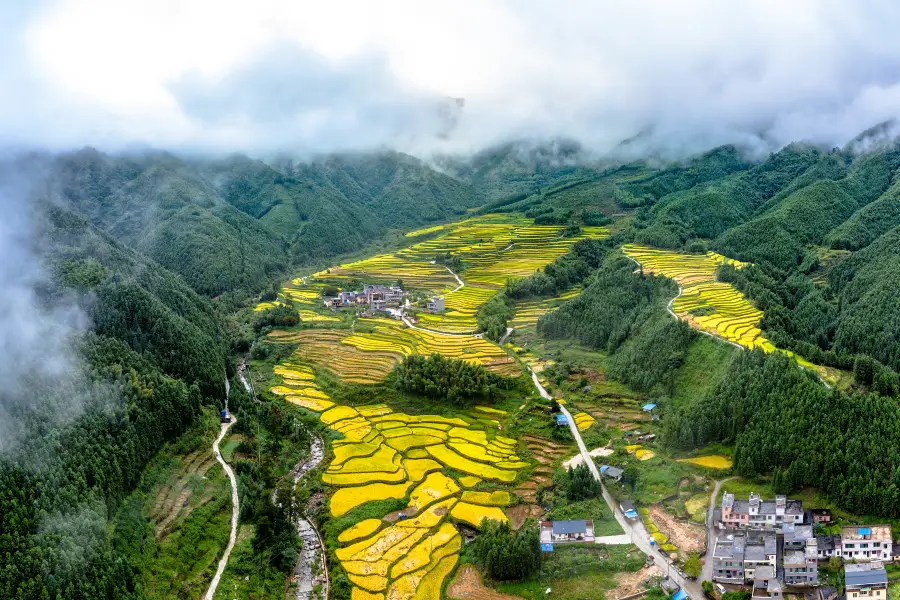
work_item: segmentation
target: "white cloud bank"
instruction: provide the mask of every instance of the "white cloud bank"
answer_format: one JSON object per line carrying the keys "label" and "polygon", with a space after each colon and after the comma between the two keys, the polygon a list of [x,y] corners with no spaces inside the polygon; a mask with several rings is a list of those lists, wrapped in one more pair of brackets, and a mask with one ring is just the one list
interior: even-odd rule
{"label": "white cloud bank", "polygon": [[[412,151],[473,149],[509,138],[571,136],[600,154],[638,133],[655,149],[676,153],[700,150],[728,142],[774,148],[800,138],[837,146],[878,121],[900,116],[900,5],[890,1],[841,2],[825,0],[723,2],[711,0],[606,2],[580,1],[333,2],[186,0],[48,0],[43,3],[8,4],[0,8],[0,50],[4,55],[0,70],[0,143],[61,148],[91,144],[111,149],[137,144],[196,151],[324,151],[388,145]],[[465,97],[463,113],[454,122],[447,97]]]}

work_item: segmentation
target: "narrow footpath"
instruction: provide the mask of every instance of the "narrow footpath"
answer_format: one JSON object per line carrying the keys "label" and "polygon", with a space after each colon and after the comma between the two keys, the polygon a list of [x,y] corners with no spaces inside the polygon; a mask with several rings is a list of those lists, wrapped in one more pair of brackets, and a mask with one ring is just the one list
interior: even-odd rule
{"label": "narrow footpath", "polygon": [[461,278],[453,271],[448,267],[445,266],[445,269],[455,278],[459,285],[451,291],[453,292],[457,291],[465,286],[465,284]]}
{"label": "narrow footpath", "polygon": [[[293,571],[293,577],[296,582],[293,596],[294,600],[314,600],[313,592],[316,584],[321,580],[322,586],[316,598],[328,599],[329,582],[328,573],[325,563],[324,543],[317,529],[304,512],[304,517],[297,517],[296,524],[298,534],[302,542],[302,550]],[[297,466],[293,472],[293,479],[295,488],[308,472],[316,468],[324,458],[324,442],[319,436],[315,436],[312,441],[308,458]],[[291,600],[291,589],[286,593],[286,600]]]}
{"label": "narrow footpath", "polygon": [[239,509],[239,500],[236,479],[232,469],[224,460],[220,451],[219,444],[232,426],[236,423],[236,419],[232,417],[231,421],[227,423],[222,423],[219,435],[214,442],[212,448],[217,460],[225,471],[231,483],[232,497],[232,508],[231,529],[228,544],[218,565],[216,573],[205,595],[205,600],[212,600],[216,591],[221,577],[227,565],[230,554],[235,544],[238,525]]}
{"label": "narrow footpath", "polygon": [[[632,522],[625,518],[603,483],[598,470],[582,439],[572,416],[564,405],[560,405],[561,411],[567,418],[570,429],[582,455],[592,475],[601,485],[603,498],[623,530],[625,535],[660,568],[663,573],[683,589],[693,600],[700,600],[704,598],[702,590],[698,582],[687,579],[685,575],[673,565],[671,560],[662,553],[657,546],[650,546],[650,537],[643,524],[640,520]],[[554,399],[540,383],[535,372],[529,368],[533,382],[542,397],[549,400]]]}

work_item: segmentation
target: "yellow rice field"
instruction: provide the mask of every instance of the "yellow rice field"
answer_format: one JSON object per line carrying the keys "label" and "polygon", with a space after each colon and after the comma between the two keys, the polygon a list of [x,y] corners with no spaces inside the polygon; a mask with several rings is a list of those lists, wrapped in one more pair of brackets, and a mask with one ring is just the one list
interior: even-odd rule
{"label": "yellow rice field", "polygon": [[717,469],[730,469],[733,465],[732,460],[728,457],[720,455],[710,455],[708,456],[691,458],[687,459],[681,459],[677,462],[689,463],[708,468]]}
{"label": "yellow rice field", "polygon": [[[272,387],[290,399],[302,392],[318,394],[329,406],[317,410],[307,403],[302,406],[319,413],[319,420],[344,437],[332,442],[333,458],[322,476],[323,482],[336,487],[327,504],[332,517],[344,516],[368,502],[404,498],[406,518],[391,524],[370,517],[347,528],[337,537],[342,547],[335,552],[353,585],[352,598],[382,597],[403,600],[438,598],[444,581],[457,563],[462,540],[452,522],[463,522],[478,527],[485,518],[507,522],[503,507],[515,503],[515,497],[505,490],[465,490],[484,481],[515,482],[519,470],[529,465],[516,455],[516,440],[498,435],[496,429],[482,429],[481,419],[397,413],[384,404],[356,407],[335,405],[317,385],[313,367],[296,356],[274,368],[283,381]],[[500,415],[504,412],[486,406],[471,412]],[[461,474],[457,480],[447,472]]]}
{"label": "yellow rice field", "polygon": [[[623,252],[640,264],[643,270],[675,280],[681,286],[682,294],[672,302],[671,309],[680,318],[688,322],[691,326],[747,348],[760,348],[767,352],[778,350],[763,334],[758,325],[764,314],[752,305],[741,293],[730,284],[715,280],[716,268],[725,263],[740,269],[749,264],[711,252],[704,254],[689,254],[626,243]],[[815,370],[824,378],[833,379],[835,375],[826,368],[816,365],[789,351],[779,350],[792,357],[802,366]]]}

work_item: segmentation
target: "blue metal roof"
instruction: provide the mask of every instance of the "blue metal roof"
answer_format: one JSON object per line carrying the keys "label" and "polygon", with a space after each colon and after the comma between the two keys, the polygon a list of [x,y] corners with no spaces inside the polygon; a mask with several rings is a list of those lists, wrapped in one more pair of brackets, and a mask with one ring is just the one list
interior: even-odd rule
{"label": "blue metal roof", "polygon": [[688,597],[687,593],[682,589],[681,589],[673,595],[673,600],[683,600]]}
{"label": "blue metal roof", "polygon": [[544,552],[551,552],[555,549],[552,543],[542,543],[541,545],[540,543],[541,551]]}
{"label": "blue metal roof", "polygon": [[654,403],[648,403],[644,405],[643,405],[642,409],[647,412],[649,412],[656,408],[657,405]]}
{"label": "blue metal roof", "polygon": [[871,535],[871,528],[867,527],[861,527],[859,528],[858,529],[858,534],[861,535]]}
{"label": "blue metal roof", "polygon": [[602,465],[599,470],[600,470],[601,473],[605,473],[610,467],[609,465]]}
{"label": "blue metal roof", "polygon": [[556,416],[557,425],[568,425],[568,420],[565,414],[560,414]]}
{"label": "blue metal roof", "polygon": [[587,528],[585,520],[568,520],[564,521],[552,521],[552,534],[576,534],[580,533],[582,534],[586,533]]}

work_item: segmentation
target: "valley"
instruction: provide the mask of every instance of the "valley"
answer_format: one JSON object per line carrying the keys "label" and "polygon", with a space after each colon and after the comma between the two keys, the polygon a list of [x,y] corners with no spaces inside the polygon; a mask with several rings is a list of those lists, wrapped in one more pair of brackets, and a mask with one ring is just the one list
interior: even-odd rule
{"label": "valley", "polygon": [[[428,600],[470,593],[538,600],[551,588],[559,598],[577,600],[591,590],[610,598],[627,590],[657,590],[661,575],[696,599],[705,595],[693,572],[715,578],[710,553],[721,529],[712,518],[723,493],[789,495],[831,512],[836,524],[892,522],[896,515],[892,463],[900,423],[898,365],[891,343],[872,345],[891,331],[895,229],[856,247],[846,239],[870,214],[876,193],[892,194],[883,177],[864,179],[859,173],[894,172],[895,155],[850,157],[837,187],[862,208],[827,230],[821,219],[805,234],[792,216],[822,204],[816,166],[835,157],[790,146],[759,164],[744,163],[726,149],[662,168],[639,164],[563,173],[548,186],[478,206],[459,185],[425,172],[420,177],[458,193],[456,207],[433,218],[385,218],[356,245],[318,250],[261,270],[239,266],[270,251],[239,236],[254,231],[296,257],[303,242],[283,237],[300,199],[287,173],[238,161],[210,180],[210,165],[184,164],[177,171],[207,191],[220,219],[240,210],[228,275],[212,286],[206,276],[223,256],[207,257],[204,238],[191,247],[204,269],[181,266],[177,276],[155,262],[175,265],[131,236],[134,231],[82,207],[91,218],[54,206],[56,297],[80,293],[94,324],[85,344],[93,374],[135,398],[112,420],[98,407],[89,411],[91,433],[69,442],[99,462],[56,466],[105,491],[111,512],[107,554],[89,558],[113,568],[105,556],[123,556],[139,598],[289,598],[349,600]],[[380,159],[394,175],[356,199],[370,207],[401,193],[403,176],[427,167],[395,156]],[[236,166],[270,174],[256,182],[273,193],[264,212],[225,183]],[[347,200],[353,190],[343,175],[369,159],[289,167],[290,177],[324,168]],[[222,367],[230,381],[234,422],[221,429]],[[552,532],[553,523],[584,523],[585,537],[574,543]],[[134,461],[122,483],[97,477],[125,455]],[[130,170],[116,195],[137,203],[145,192]],[[115,175],[117,161],[91,156],[94,177]],[[793,241],[775,250],[755,228],[759,225]],[[837,577],[834,565],[820,564],[821,579]],[[732,207],[713,213],[699,197]],[[210,449],[218,434],[223,469]],[[138,422],[150,424],[143,439],[133,436]],[[552,550],[539,551],[543,538],[554,540]],[[46,545],[48,537],[19,536]],[[147,440],[135,454],[132,439]]]}

